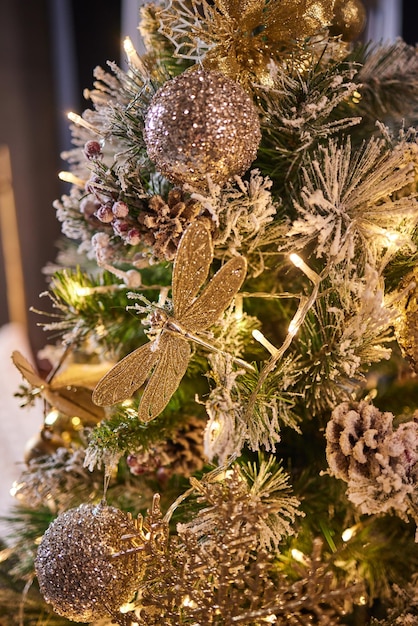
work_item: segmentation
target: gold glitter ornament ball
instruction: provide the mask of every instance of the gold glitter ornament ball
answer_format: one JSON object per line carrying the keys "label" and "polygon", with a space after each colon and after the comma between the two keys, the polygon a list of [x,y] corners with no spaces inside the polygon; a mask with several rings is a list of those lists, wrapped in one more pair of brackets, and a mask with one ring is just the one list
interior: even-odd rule
{"label": "gold glitter ornament ball", "polygon": [[151,102],[145,121],[144,135],[149,157],[156,165],[159,171],[171,181],[178,184],[187,183],[200,187],[207,185],[207,174],[215,183],[223,183],[236,174],[241,175],[247,170],[256,156],[261,136],[258,112],[251,99],[239,84],[219,72],[200,69],[189,70],[169,81],[157,91]]}
{"label": "gold glitter ornament ball", "polygon": [[330,34],[336,36],[341,35],[343,40],[348,42],[356,40],[364,29],[366,22],[366,11],[361,1],[362,0],[336,0],[334,6],[334,16],[330,30]]}
{"label": "gold glitter ornament ball", "polygon": [[112,555],[128,548],[126,540],[122,540],[123,535],[135,533],[135,527],[131,519],[119,509],[104,505],[83,504],[58,516],[51,524],[45,533],[39,546],[35,566],[41,592],[47,602],[51,604],[58,615],[77,622],[87,622],[117,614],[119,607],[130,600],[138,586],[140,576],[136,561],[138,557],[131,554],[113,558]]}

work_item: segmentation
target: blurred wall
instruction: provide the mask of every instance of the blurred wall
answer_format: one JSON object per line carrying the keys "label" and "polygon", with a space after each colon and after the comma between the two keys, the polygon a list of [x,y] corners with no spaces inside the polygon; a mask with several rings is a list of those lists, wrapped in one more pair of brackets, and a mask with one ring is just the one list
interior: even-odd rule
{"label": "blurred wall", "polygon": [[[93,80],[92,72],[96,65],[105,65],[107,59],[120,62],[120,1],[116,0],[108,3],[97,0],[37,0],[33,3],[16,0],[0,0],[0,143],[8,146],[10,151],[15,199],[22,255],[26,304],[43,310],[49,305],[46,298],[39,299],[39,294],[48,287],[41,269],[56,257],[56,243],[60,235],[60,227],[51,203],[67,189],[58,179],[57,174],[65,165],[60,158],[61,150],[69,148],[68,122],[65,115],[70,108],[79,113],[88,106],[82,96],[83,88],[92,86]],[[37,325],[40,316],[28,312],[28,334],[34,353],[46,343],[47,335]],[[0,327],[9,321],[6,294],[4,260],[0,249]]]}
{"label": "blurred wall", "polygon": [[[58,236],[59,228],[54,218],[52,202],[59,192],[59,186],[55,175],[59,161],[56,137],[56,103],[49,44],[50,40],[48,0],[38,0],[34,2],[17,2],[13,0],[0,0],[0,144],[6,144],[10,151],[15,199],[23,260],[23,266],[27,306],[39,305],[39,293],[45,290],[45,281],[39,270],[54,256],[54,243]],[[4,259],[2,259],[0,275],[0,326],[8,321],[7,305],[5,291]],[[45,339],[44,333],[36,325],[33,314],[28,313],[31,340],[36,347]],[[14,285],[13,289],[20,289],[21,285]]]}

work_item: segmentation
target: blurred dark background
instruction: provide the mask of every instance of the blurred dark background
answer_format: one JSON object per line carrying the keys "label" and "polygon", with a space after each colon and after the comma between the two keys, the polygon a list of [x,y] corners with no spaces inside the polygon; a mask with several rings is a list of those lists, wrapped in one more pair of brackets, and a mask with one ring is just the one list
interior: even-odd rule
{"label": "blurred dark background", "polygon": [[[68,123],[65,114],[69,109],[79,113],[88,106],[82,96],[84,88],[92,85],[92,73],[95,65],[105,66],[107,59],[121,63],[121,37],[136,31],[139,1],[135,0],[37,0],[33,2],[22,2],[14,0],[0,0],[0,145],[6,145],[10,152],[24,283],[23,288],[27,307],[43,308],[45,303],[39,300],[39,294],[47,288],[42,268],[56,257],[56,242],[61,232],[51,203],[66,190],[57,178],[57,173],[65,166],[59,156],[61,151],[69,147]],[[418,0],[367,0],[367,5],[370,17],[367,37],[387,40],[401,35],[410,45],[418,42]],[[27,317],[29,339],[35,354],[46,342],[47,336],[37,325],[37,315],[28,312]],[[9,321],[4,260],[0,255],[0,327]],[[21,289],[21,285],[15,284],[13,290]]]}
{"label": "blurred dark background", "polygon": [[[39,300],[39,294],[47,288],[42,268],[56,257],[56,241],[61,233],[51,202],[69,189],[57,177],[57,172],[66,167],[60,157],[61,150],[68,148],[70,138],[66,114],[70,109],[80,113],[89,105],[83,98],[83,89],[92,85],[92,71],[97,64],[104,66],[107,59],[120,62],[121,16],[121,2],[114,0],[108,2],[87,0],[37,0],[33,2],[22,2],[14,0],[0,0],[0,143],[9,147],[23,269],[26,306],[44,309],[47,305],[46,298]],[[28,311],[27,319],[30,342],[35,352],[46,343],[46,334],[36,325],[40,317]],[[6,278],[4,270],[4,258],[0,258],[0,327],[9,321]],[[13,284],[13,290],[16,295],[21,285]]]}

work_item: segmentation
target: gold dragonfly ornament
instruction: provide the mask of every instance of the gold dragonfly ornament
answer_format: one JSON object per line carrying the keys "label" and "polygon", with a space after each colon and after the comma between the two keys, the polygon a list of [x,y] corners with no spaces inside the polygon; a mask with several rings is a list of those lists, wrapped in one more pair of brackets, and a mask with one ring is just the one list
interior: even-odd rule
{"label": "gold dragonfly ornament", "polygon": [[[152,330],[157,332],[156,338],[135,350],[120,361],[99,381],[93,392],[93,402],[100,406],[108,406],[125,400],[146,383],[138,408],[138,416],[141,421],[148,422],[161,413],[178,387],[187,369],[191,356],[190,341],[194,341],[213,351],[217,349],[200,339],[195,333],[206,330],[216,322],[239,290],[245,278],[247,265],[244,256],[235,256],[219,269],[199,295],[199,291],[208,276],[213,257],[212,237],[207,224],[202,220],[197,220],[189,225],[181,238],[174,263],[172,282],[172,295],[173,315],[169,315],[164,309],[156,307],[150,317]],[[252,367],[241,360],[241,365],[247,365],[247,369]]]}

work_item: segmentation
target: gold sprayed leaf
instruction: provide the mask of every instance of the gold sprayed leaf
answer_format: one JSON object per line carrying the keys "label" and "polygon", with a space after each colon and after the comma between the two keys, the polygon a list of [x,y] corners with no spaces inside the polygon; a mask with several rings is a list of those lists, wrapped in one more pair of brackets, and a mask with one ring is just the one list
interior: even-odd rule
{"label": "gold sprayed leaf", "polygon": [[39,395],[52,407],[70,417],[78,417],[86,424],[95,424],[104,417],[104,412],[93,403],[91,397],[91,392],[87,389],[83,387],[77,387],[70,383],[68,379],[66,384],[57,383],[56,381],[50,383],[40,377],[34,368],[20,352],[14,351],[12,355],[12,361],[23,377],[31,386],[33,395]]}
{"label": "gold sprayed leaf", "polygon": [[68,386],[81,387],[93,390],[98,381],[109,369],[113,364],[109,362],[104,362],[95,364],[83,363],[72,363],[61,372],[55,375],[50,383],[51,389],[55,389]]}
{"label": "gold sprayed leaf", "polygon": [[39,376],[36,372],[34,368],[24,356],[18,351],[14,351],[12,354],[12,359],[13,363],[27,382],[29,382],[32,387],[40,388],[41,390],[47,385],[46,381]]}
{"label": "gold sprayed leaf", "polygon": [[229,261],[214,275],[200,295],[197,295],[200,287],[207,278],[213,257],[213,250],[210,232],[204,221],[195,221],[187,228],[180,242],[174,265],[172,286],[173,316],[169,316],[162,310],[156,308],[155,313],[162,326],[156,339],[140,347],[116,364],[99,382],[93,393],[93,401],[99,405],[104,406],[125,400],[141,387],[150,375],[141,398],[138,411],[139,420],[147,422],[151,420],[163,410],[178,386],[187,369],[191,354],[189,340],[199,341],[194,333],[205,330],[216,322],[242,285],[246,272],[246,261],[244,257],[238,256]]}

